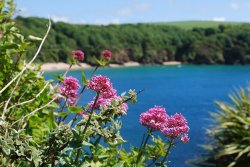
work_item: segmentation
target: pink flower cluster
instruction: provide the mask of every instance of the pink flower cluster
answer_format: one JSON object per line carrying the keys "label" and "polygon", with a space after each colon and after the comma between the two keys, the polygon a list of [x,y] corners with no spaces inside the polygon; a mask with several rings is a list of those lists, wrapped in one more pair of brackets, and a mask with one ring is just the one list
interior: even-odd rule
{"label": "pink flower cluster", "polygon": [[92,90],[100,93],[100,95],[101,95],[105,98],[109,98],[115,95],[116,95],[116,91],[117,90],[113,89],[112,84],[110,81],[110,79],[105,76],[99,75],[95,75],[97,76],[92,77],[89,82],[88,81],[87,88],[88,88]]}
{"label": "pink flower cluster", "polygon": [[173,139],[181,138],[181,141],[184,142],[188,142],[189,140],[188,134],[187,133],[189,130],[185,117],[180,114],[176,114],[171,116],[167,115],[165,108],[159,106],[155,106],[147,111],[147,112],[142,113],[140,116],[140,123],[143,125],[153,129],[154,130],[158,130],[162,132],[166,137],[169,137]]}
{"label": "pink flower cluster", "polygon": [[189,138],[187,133],[186,133],[181,137],[181,141],[185,143],[188,142],[189,142],[190,138]]}
{"label": "pink flower cluster", "polygon": [[[90,79],[90,80],[87,85],[87,89],[88,88],[99,93],[99,96],[95,105],[93,107],[95,98],[87,105],[91,108],[94,107],[95,109],[104,108],[110,106],[112,101],[122,102],[122,99],[119,95],[118,97],[116,91],[113,87],[111,81],[110,83],[110,79],[105,76],[99,75],[97,75]],[[123,114],[126,113],[126,112],[128,108],[127,104],[123,103],[121,103],[120,106],[117,106],[118,108]]]}
{"label": "pink flower cluster", "polygon": [[72,51],[72,55],[74,58],[75,59],[81,61],[85,60],[84,59],[84,52],[83,52],[80,50],[74,50],[76,51]]}
{"label": "pink flower cluster", "polygon": [[[163,125],[161,131],[165,136],[168,136],[175,139],[175,138],[179,138],[183,135],[189,131],[189,127],[188,127],[186,119],[180,114],[177,114],[170,116],[167,120]],[[184,137],[186,141],[187,137],[187,133]]]}
{"label": "pink flower cluster", "polygon": [[140,123],[145,126],[152,128],[155,130],[160,130],[162,126],[165,122],[166,121],[168,116],[167,116],[165,108],[158,106],[156,106],[150,109],[146,112],[142,113],[140,116]]}
{"label": "pink flower cluster", "polygon": [[104,57],[106,60],[110,60],[112,57],[112,52],[108,50],[104,50],[102,53]]}
{"label": "pink flower cluster", "polygon": [[82,111],[77,115],[83,116],[81,117],[85,118],[88,118],[89,116],[89,114],[84,110]]}
{"label": "pink flower cluster", "polygon": [[[121,103],[118,107],[117,105],[117,110],[119,110],[122,115],[126,113],[128,109],[128,107],[126,103],[122,103],[122,98],[119,96],[115,95],[112,97],[108,98],[102,97],[104,96],[99,96],[99,97],[94,107],[95,108],[97,109],[102,108],[106,108],[110,106],[112,102],[113,101],[117,101],[115,102]],[[88,102],[88,107],[91,108],[92,108],[94,104],[94,100],[92,100],[89,104]]]}
{"label": "pink flower cluster", "polygon": [[72,105],[73,104],[76,102],[77,93],[80,88],[80,85],[78,79],[75,78],[70,76],[71,77],[68,77],[64,78],[63,82],[61,83],[63,84],[58,87],[58,89],[60,94],[66,98],[68,103]]}

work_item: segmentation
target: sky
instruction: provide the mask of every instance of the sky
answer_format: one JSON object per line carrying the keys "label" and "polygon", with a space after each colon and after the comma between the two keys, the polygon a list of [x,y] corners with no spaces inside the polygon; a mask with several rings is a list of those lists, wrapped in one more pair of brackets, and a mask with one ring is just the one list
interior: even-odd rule
{"label": "sky", "polygon": [[17,14],[26,17],[31,16],[35,16],[47,18],[51,18],[54,22],[60,21],[78,24],[104,24],[102,25],[111,24],[134,23],[157,22],[170,22],[181,21],[200,20],[205,21],[209,20],[218,21],[250,22],[250,0],[233,0],[235,1],[227,0],[15,0],[18,9]]}

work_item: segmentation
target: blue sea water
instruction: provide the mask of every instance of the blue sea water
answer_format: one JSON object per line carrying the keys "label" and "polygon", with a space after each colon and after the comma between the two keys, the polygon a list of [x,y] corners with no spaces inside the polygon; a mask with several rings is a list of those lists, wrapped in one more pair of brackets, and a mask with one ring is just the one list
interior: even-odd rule
{"label": "blue sea water", "polygon": [[[182,113],[187,119],[190,127],[190,131],[189,135],[191,139],[189,143],[181,143],[177,145],[177,147],[172,149],[169,158],[169,167],[183,167],[190,166],[185,162],[198,156],[199,156],[202,150],[200,145],[207,143],[205,132],[205,130],[211,123],[211,118],[208,112],[212,112],[216,111],[216,106],[213,101],[217,100],[230,102],[228,94],[234,92],[237,88],[242,87],[246,88],[250,80],[250,66],[199,66],[185,65],[183,66],[147,66],[133,67],[107,68],[99,69],[96,73],[108,76],[119,93],[133,89],[138,90],[145,89],[138,97],[138,103],[135,105],[129,105],[129,109],[127,115],[122,118],[123,126],[121,133],[128,143],[123,146],[128,149],[130,145],[135,145],[139,146],[142,136],[146,129],[146,128],[140,125],[139,120],[139,115],[155,105],[161,105],[166,107],[168,114]],[[81,105],[83,105],[93,98],[93,93],[87,91],[81,100]],[[81,71],[73,71],[68,74],[78,78],[81,80]],[[50,73],[45,74],[46,79],[51,79]],[[92,70],[85,70],[88,77]]]}

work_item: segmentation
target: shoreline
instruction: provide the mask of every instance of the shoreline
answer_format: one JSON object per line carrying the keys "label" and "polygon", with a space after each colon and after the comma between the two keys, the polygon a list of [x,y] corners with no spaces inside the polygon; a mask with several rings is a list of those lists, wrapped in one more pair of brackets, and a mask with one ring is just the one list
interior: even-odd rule
{"label": "shoreline", "polygon": [[[45,63],[41,65],[41,70],[44,71],[52,71],[63,70],[67,70],[69,68],[69,64],[61,62],[57,63]],[[112,64],[112,63],[107,66],[108,68],[125,67],[133,67],[142,66],[145,64],[141,64],[137,62],[133,62],[132,61],[122,64]],[[73,65],[71,69],[75,70],[85,68],[92,68],[94,67],[90,65],[85,63],[80,63],[77,65]],[[183,62],[175,61],[167,61],[169,62],[164,62],[160,65],[164,66],[168,66],[181,65],[182,63]]]}

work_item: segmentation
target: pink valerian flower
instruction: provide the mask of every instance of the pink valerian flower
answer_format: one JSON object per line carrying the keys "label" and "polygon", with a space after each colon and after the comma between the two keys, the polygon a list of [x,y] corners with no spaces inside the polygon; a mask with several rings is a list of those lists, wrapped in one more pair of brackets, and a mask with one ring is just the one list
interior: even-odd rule
{"label": "pink valerian flower", "polygon": [[58,88],[60,94],[66,98],[68,103],[72,105],[73,104],[76,102],[76,98],[78,94],[79,93],[77,93],[80,88],[80,85],[78,79],[75,78],[70,76],[70,77],[63,78],[65,79],[62,82],[62,86],[61,84]]}
{"label": "pink valerian flower", "polygon": [[85,110],[81,110],[83,111],[78,114],[78,115],[82,116],[84,118],[88,118],[89,116],[89,115]]}
{"label": "pink valerian flower", "polygon": [[154,130],[160,130],[165,122],[168,118],[168,116],[164,107],[158,106],[154,106],[156,107],[151,108],[147,111],[141,114],[140,117],[140,123],[143,125],[153,129]]}
{"label": "pink valerian flower", "polygon": [[128,107],[127,103],[121,103],[119,107],[118,108],[121,112],[122,115],[126,114],[128,109]]}
{"label": "pink valerian flower", "polygon": [[74,50],[76,51],[72,51],[72,55],[74,58],[75,59],[81,61],[85,60],[84,59],[84,52],[83,52],[80,50]]}
{"label": "pink valerian flower", "polygon": [[[96,109],[100,108],[101,107],[106,107],[110,104],[111,100],[106,98],[104,98],[101,96],[99,96],[94,107]],[[92,101],[88,103],[88,107],[91,108],[93,108],[94,103],[96,96]]]}
{"label": "pink valerian flower", "polygon": [[102,53],[104,57],[106,60],[110,60],[112,57],[112,52],[108,50],[104,50]]}
{"label": "pink valerian flower", "polygon": [[104,98],[111,98],[115,96],[116,96],[116,90],[113,88],[111,88],[107,91],[105,91],[101,93],[101,96]]}
{"label": "pink valerian flower", "polygon": [[100,95],[104,96],[106,98],[110,98],[115,95],[116,95],[116,91],[117,90],[113,89],[112,84],[110,81],[110,79],[105,76],[99,75],[97,75],[93,77],[92,77],[89,82],[88,80],[87,87],[88,88],[92,90],[100,93]]}
{"label": "pink valerian flower", "polygon": [[189,142],[190,138],[189,139],[188,134],[185,133],[181,138],[181,141],[185,143],[188,142]]}
{"label": "pink valerian flower", "polygon": [[173,139],[180,138],[181,136],[189,131],[189,127],[188,127],[186,119],[180,114],[176,114],[171,116],[166,120],[166,121],[161,129],[161,131],[165,136],[170,137]]}
{"label": "pink valerian flower", "polygon": [[[117,114],[122,114],[122,115],[126,113],[128,109],[128,107],[126,103],[122,103],[122,98],[119,96],[116,95],[110,98],[106,98],[102,96],[98,96],[100,97],[98,98],[94,107],[95,109],[106,108],[110,107],[113,100],[114,101],[118,101],[116,102],[120,103],[116,108],[118,112]],[[91,108],[93,107],[95,98],[94,97],[94,101],[93,99],[92,101],[88,103],[88,107]]]}

